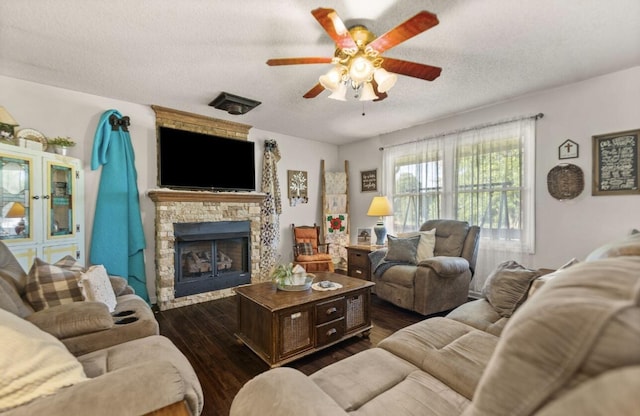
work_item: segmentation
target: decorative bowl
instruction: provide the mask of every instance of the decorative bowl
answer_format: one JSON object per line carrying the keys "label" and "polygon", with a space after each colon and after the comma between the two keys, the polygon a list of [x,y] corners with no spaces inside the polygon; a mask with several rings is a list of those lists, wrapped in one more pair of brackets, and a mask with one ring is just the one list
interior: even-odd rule
{"label": "decorative bowl", "polygon": [[307,274],[306,276],[305,283],[300,285],[285,284],[277,283],[276,285],[278,289],[285,291],[302,291],[306,290],[310,288],[315,278],[315,275],[311,274]]}

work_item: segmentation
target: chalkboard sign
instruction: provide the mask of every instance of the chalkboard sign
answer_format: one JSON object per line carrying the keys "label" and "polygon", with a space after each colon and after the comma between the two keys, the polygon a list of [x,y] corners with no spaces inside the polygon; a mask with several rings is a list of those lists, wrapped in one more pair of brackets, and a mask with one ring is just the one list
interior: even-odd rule
{"label": "chalkboard sign", "polygon": [[377,191],[377,169],[375,170],[361,171],[361,192],[373,192]]}
{"label": "chalkboard sign", "polygon": [[634,130],[602,135],[592,136],[593,140],[593,182],[592,195],[615,195],[636,194],[640,193],[640,173],[638,163],[640,156],[640,130]]}

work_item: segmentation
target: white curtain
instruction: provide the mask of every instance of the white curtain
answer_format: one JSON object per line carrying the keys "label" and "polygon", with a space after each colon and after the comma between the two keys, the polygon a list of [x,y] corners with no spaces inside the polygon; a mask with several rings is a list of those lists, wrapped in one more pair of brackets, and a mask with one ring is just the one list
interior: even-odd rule
{"label": "white curtain", "polygon": [[383,192],[393,200],[394,215],[385,226],[394,233],[416,230],[425,220],[441,218],[464,220],[481,227],[479,251],[475,275],[470,288],[470,296],[478,296],[488,275],[501,261],[514,260],[526,266],[530,264],[535,248],[534,198],[535,186],[535,116],[517,120],[491,124],[462,130],[385,148],[383,152]]}

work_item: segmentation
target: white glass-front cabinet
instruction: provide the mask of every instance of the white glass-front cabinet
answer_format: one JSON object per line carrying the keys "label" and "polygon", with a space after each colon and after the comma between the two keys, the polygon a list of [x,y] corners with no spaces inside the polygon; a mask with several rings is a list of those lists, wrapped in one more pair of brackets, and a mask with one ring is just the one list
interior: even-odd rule
{"label": "white glass-front cabinet", "polygon": [[84,265],[84,181],[81,160],[69,157],[0,143],[0,201],[2,226],[0,230],[0,238],[11,250],[27,273],[36,257],[52,264],[66,255],[71,255]]}

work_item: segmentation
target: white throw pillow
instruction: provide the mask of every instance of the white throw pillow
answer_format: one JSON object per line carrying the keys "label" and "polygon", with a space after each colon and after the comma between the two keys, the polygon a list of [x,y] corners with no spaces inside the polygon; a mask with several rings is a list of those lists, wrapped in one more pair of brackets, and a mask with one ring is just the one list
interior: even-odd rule
{"label": "white throw pillow", "polygon": [[0,309],[0,364],[0,372],[2,379],[0,383],[0,413],[24,404],[42,396],[53,394],[60,389],[83,381],[88,380],[81,364],[66,348],[57,338],[39,329],[35,325],[4,310]]}
{"label": "white throw pillow", "polygon": [[434,252],[436,237],[436,228],[428,231],[423,231],[404,233],[399,233],[397,237],[405,238],[420,235],[420,240],[418,245],[416,259],[416,263],[419,263],[434,256]]}
{"label": "white throw pillow", "polygon": [[101,302],[107,305],[110,312],[114,312],[117,304],[117,300],[110,281],[107,271],[103,265],[96,265],[89,267],[81,276],[79,284],[82,288],[84,297],[86,301],[94,301]]}

